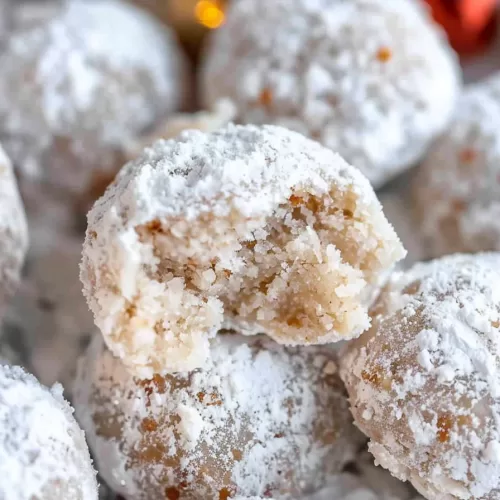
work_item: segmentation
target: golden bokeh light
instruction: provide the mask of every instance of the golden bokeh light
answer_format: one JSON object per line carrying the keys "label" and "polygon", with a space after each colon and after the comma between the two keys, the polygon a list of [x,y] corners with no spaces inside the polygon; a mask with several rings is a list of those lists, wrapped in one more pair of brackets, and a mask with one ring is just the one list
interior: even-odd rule
{"label": "golden bokeh light", "polygon": [[195,16],[199,23],[206,27],[210,29],[215,29],[219,27],[223,24],[225,17],[223,9],[220,3],[216,1],[212,0],[200,0],[196,3],[195,10]]}

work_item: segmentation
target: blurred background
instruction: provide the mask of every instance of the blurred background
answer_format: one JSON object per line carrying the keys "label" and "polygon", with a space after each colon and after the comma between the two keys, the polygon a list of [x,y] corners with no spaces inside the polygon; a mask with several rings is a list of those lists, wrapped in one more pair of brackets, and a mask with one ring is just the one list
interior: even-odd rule
{"label": "blurred background", "polygon": [[[426,0],[433,13],[434,19],[444,27],[454,48],[465,58],[474,56],[483,51],[491,44],[495,36],[497,27],[496,18],[496,0]],[[186,49],[195,62],[199,57],[201,44],[204,37],[210,31],[219,28],[224,22],[226,12],[231,0],[132,0],[135,4],[145,8],[156,15],[164,22],[174,27]]]}

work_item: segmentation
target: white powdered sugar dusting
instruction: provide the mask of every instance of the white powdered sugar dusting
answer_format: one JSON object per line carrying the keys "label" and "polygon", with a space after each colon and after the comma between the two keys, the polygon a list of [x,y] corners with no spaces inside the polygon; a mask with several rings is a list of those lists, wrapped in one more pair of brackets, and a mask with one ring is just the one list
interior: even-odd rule
{"label": "white powdered sugar dusting", "polygon": [[287,127],[315,139],[342,155],[350,163],[361,169],[376,188],[421,158],[434,138],[445,129],[451,117],[461,86],[460,66],[445,37],[419,2],[411,0],[272,0],[236,1],[229,7],[225,24],[215,34],[209,48],[201,83],[205,101],[208,106],[223,96],[233,100],[238,110],[237,120],[243,123],[271,123]]}
{"label": "white powdered sugar dusting", "polygon": [[173,35],[147,14],[122,0],[51,0],[43,2],[16,2],[12,10],[12,24],[0,55],[1,74],[0,79],[0,139],[4,139],[6,149],[25,178],[47,179],[50,183],[82,191],[93,168],[116,168],[116,151],[127,141],[151,126],[166,113],[179,109],[183,98],[184,61]]}
{"label": "white powdered sugar dusting", "polygon": [[80,364],[75,390],[75,404],[78,417],[86,432],[104,478],[121,494],[129,499],[159,498],[167,491],[167,498],[246,498],[253,496],[281,499],[298,498],[317,490],[327,479],[340,472],[343,465],[353,458],[363,438],[353,426],[342,385],[338,376],[331,374],[336,354],[329,347],[285,348],[262,336],[247,338],[232,334],[223,334],[212,341],[210,359],[204,369],[141,381],[132,377],[121,363],[106,349],[100,336],[95,337],[87,355]]}
{"label": "white powdered sugar dusting", "polygon": [[3,312],[7,299],[12,296],[18,285],[21,270],[28,244],[28,234],[26,217],[11,164],[0,145],[0,311]]}
{"label": "white powdered sugar dusting", "polygon": [[186,130],[199,130],[205,132],[213,132],[233,121],[236,115],[236,109],[233,103],[227,99],[221,99],[215,103],[211,110],[205,111],[199,111],[195,113],[184,113],[174,114],[152,132],[149,134],[131,141],[126,148],[127,158],[132,161],[142,154],[144,148],[150,146],[159,139],[171,139],[176,137],[182,132]]}
{"label": "white powdered sugar dusting", "polygon": [[343,356],[341,373],[349,392],[354,416],[359,427],[371,438],[370,449],[379,463],[401,479],[409,479],[418,490],[428,498],[492,499],[500,496],[500,423],[500,254],[457,255],[415,266],[405,273],[395,273],[374,308],[374,319],[371,331],[349,346]]}
{"label": "white powdered sugar dusting", "polygon": [[454,119],[449,130],[433,147],[419,170],[414,187],[415,208],[430,256],[438,256],[458,251],[470,252],[500,250],[500,72],[487,79],[466,88],[458,103]]}
{"label": "white powdered sugar dusting", "polygon": [[0,499],[5,500],[26,500],[30,499],[51,500],[90,500],[97,499],[97,482],[84,436],[73,417],[73,411],[62,395],[62,386],[56,385],[50,390],[40,385],[36,379],[18,367],[0,366],[0,476]]}
{"label": "white powdered sugar dusting", "polygon": [[314,142],[284,128],[269,126],[260,127],[228,125],[219,131],[209,134],[193,130],[182,132],[176,140],[158,141],[149,148],[145,149],[137,160],[129,163],[122,169],[105,196],[98,201],[88,217],[90,226],[98,224],[119,201],[125,205],[116,217],[120,216],[122,224],[133,226],[148,222],[155,216],[182,216],[191,221],[200,214],[214,212],[217,216],[229,210],[227,197],[234,196],[236,208],[246,217],[254,217],[268,213],[277,200],[287,199],[293,186],[306,186],[318,192],[324,192],[332,181],[347,189],[352,186],[361,197],[363,202],[368,203],[376,199],[374,193],[365,177],[336,154]]}
{"label": "white powdered sugar dusting", "polygon": [[127,164],[89,214],[81,276],[86,297],[109,347],[140,377],[150,377],[152,373],[189,370],[201,366],[207,355],[208,341],[222,325],[250,334],[261,331],[288,345],[326,343],[359,335],[369,324],[366,306],[386,271],[406,253],[384,215],[374,192],[366,178],[329,149],[286,129],[272,126],[228,126],[209,134],[197,131],[183,132],[176,140],[158,141],[136,160]]}

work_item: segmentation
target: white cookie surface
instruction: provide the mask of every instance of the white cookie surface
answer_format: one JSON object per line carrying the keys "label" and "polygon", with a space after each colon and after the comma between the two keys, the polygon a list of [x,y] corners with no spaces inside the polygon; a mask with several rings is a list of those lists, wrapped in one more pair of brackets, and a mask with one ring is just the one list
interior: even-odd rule
{"label": "white cookie surface", "polygon": [[50,389],[41,386],[35,378],[20,368],[3,365],[0,369],[0,472],[2,479],[0,483],[0,499],[7,500],[97,500],[97,481],[83,432],[78,426],[73,416],[73,410],[63,397],[61,385],[56,385]]}
{"label": "white cookie surface", "polygon": [[330,150],[291,131],[279,127],[229,126],[210,134],[194,131],[183,132],[176,140],[158,141],[135,161],[127,164],[89,214],[81,275],[85,295],[109,347],[139,377],[149,377],[154,373],[189,370],[202,366],[208,353],[208,340],[222,327],[233,327],[248,334],[264,332],[285,345],[320,344],[355,337],[370,325],[366,306],[388,270],[406,254],[369,184],[360,172]]}
{"label": "white cookie surface", "polygon": [[433,140],[445,129],[451,118],[461,86],[461,71],[456,56],[447,43],[445,36],[433,22],[430,15],[419,2],[412,0],[256,0],[235,2],[229,7],[225,24],[216,31],[208,52],[200,84],[206,106],[223,97],[231,98],[237,108],[237,120],[242,123],[273,124],[285,126],[317,140],[342,155],[347,161],[361,170],[376,188],[420,160]]}
{"label": "white cookie surface", "polygon": [[471,252],[500,250],[500,72],[487,79],[466,88],[458,103],[453,121],[448,131],[436,142],[418,171],[413,188],[416,213],[428,256],[435,257],[455,252]]}
{"label": "white cookie surface", "polygon": [[353,459],[364,438],[353,425],[344,389],[337,373],[336,353],[327,346],[289,348],[281,346],[265,336],[244,337],[226,332],[212,341],[209,361],[203,369],[188,373],[178,373],[141,381],[133,377],[118,359],[106,349],[100,335],[95,337],[80,365],[74,393],[77,415],[87,434],[102,475],[113,488],[127,499],[182,498],[187,500],[260,496],[278,499],[299,498],[318,489],[329,478],[339,473],[345,463]]}
{"label": "white cookie surface", "polygon": [[395,273],[375,305],[373,325],[370,331],[352,343],[342,355],[341,375],[349,392],[352,411],[358,426],[371,439],[369,448],[378,463],[402,480],[409,480],[428,499],[494,499],[500,496],[500,354],[498,339],[500,332],[500,253],[472,255],[456,255],[417,265],[404,273]]}

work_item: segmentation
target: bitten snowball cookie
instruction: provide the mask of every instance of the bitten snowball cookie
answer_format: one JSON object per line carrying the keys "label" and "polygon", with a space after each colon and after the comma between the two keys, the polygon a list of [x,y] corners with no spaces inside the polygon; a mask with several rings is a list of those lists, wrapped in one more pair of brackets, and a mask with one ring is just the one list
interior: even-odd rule
{"label": "bitten snowball cookie", "polygon": [[83,431],[78,426],[72,414],[73,410],[63,397],[61,385],[56,385],[50,390],[40,385],[36,379],[18,367],[0,366],[0,477],[0,499],[5,500],[98,500],[96,479]]}
{"label": "bitten snowball cookie", "polygon": [[15,177],[9,160],[0,146],[0,313],[4,308],[7,300],[13,293],[18,285],[21,269],[27,249],[28,241],[28,233],[24,209],[20,198]]}
{"label": "bitten snowball cookie", "polygon": [[202,366],[208,353],[208,341],[221,326],[232,327],[247,334],[264,332],[283,344],[318,344],[354,337],[370,326],[366,306],[383,273],[405,254],[367,179],[331,151],[295,133],[278,127],[229,126],[211,134],[191,131],[182,134],[177,140],[159,141],[136,161],[128,164],[89,214],[81,274],[85,295],[109,347],[137,375],[145,378],[157,373],[188,370]]}
{"label": "bitten snowball cookie", "polygon": [[141,133],[165,115],[179,108],[183,97],[184,61],[173,35],[143,11],[119,0],[61,0],[33,1],[15,2],[11,29],[0,51],[0,137],[21,177],[23,190],[29,181],[45,183],[44,189],[55,188],[57,196],[62,192],[83,196],[95,184],[115,173],[122,162],[121,149],[125,141]]}
{"label": "bitten snowball cookie", "polygon": [[207,106],[223,96],[232,99],[238,108],[238,120],[244,123],[271,123],[285,126],[317,140],[340,154],[350,163],[361,169],[375,187],[379,187],[395,175],[420,159],[433,139],[444,130],[450,119],[461,84],[460,71],[456,56],[419,2],[411,0],[256,0],[249,2],[234,2],[229,9],[225,25],[216,32],[209,48],[201,82],[201,91]]}
{"label": "bitten snowball cookie", "polygon": [[273,498],[298,498],[319,488],[328,477],[339,472],[344,464],[353,458],[364,438],[353,425],[342,383],[337,375],[336,354],[330,347],[286,348],[264,336],[244,337],[233,334],[222,334],[212,341],[210,359],[204,369],[141,381],[134,378],[119,360],[106,349],[100,335],[95,336],[87,355],[80,364],[75,390],[75,406],[79,420],[86,431],[101,474],[114,489],[128,499],[223,499],[256,495]]}
{"label": "bitten snowball cookie", "polygon": [[468,88],[460,99],[454,120],[448,132],[432,148],[420,169],[414,185],[415,210],[430,256],[438,256],[458,251],[469,252],[500,250],[500,73]]}
{"label": "bitten snowball cookie", "polygon": [[372,330],[352,343],[342,358],[341,375],[347,386],[355,420],[360,429],[371,438],[369,448],[378,462],[402,480],[409,480],[428,499],[500,499],[500,353],[498,339],[500,335],[500,253],[471,255],[457,255],[415,266],[405,274],[395,274],[381,295],[375,308]]}

